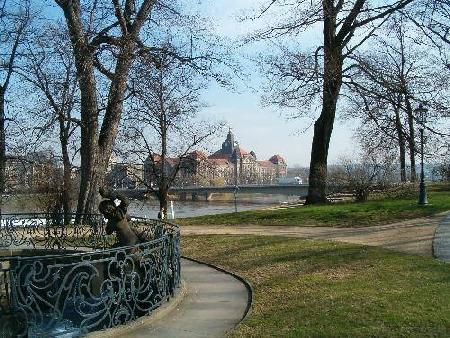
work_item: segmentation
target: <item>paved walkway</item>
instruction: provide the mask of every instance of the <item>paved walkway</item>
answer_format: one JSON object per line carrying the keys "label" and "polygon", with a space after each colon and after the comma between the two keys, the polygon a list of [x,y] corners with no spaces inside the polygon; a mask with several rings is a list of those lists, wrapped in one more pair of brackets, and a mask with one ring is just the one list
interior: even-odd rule
{"label": "paved walkway", "polygon": [[202,264],[182,259],[182,277],[187,287],[187,294],[179,306],[164,317],[147,327],[141,327],[132,331],[128,331],[126,336],[132,338],[146,338],[150,337],[175,338],[223,337],[227,331],[232,330],[241,320],[247,307],[248,293],[243,283],[232,276]]}
{"label": "paved walkway", "polygon": [[440,260],[447,262],[450,262],[450,214],[442,220],[437,228],[435,236],[433,243],[433,249],[435,257]]}
{"label": "paved walkway", "polygon": [[[432,246],[434,234],[439,223],[446,217],[447,213],[443,213],[432,217],[414,219],[387,225],[353,228],[320,227],[314,226],[201,226],[182,226],[181,231],[182,235],[197,234],[212,234],[261,235],[278,235],[311,239],[330,240],[383,247],[399,251],[427,256],[432,256]],[[449,237],[450,235],[450,223],[449,225]]]}
{"label": "paved walkway", "polygon": [[[187,288],[187,294],[179,306],[161,319],[155,321],[149,326],[140,327],[127,332],[127,337],[134,338],[154,337],[159,338],[179,338],[222,337],[239,323],[246,310],[248,297],[248,291],[242,283],[233,277],[208,266],[182,259],[182,272]],[[446,213],[432,217],[410,220],[387,225],[356,228],[274,226],[185,226],[181,229],[182,235],[197,234],[273,235],[312,239],[331,240],[384,247],[404,252],[432,256],[433,237],[436,231],[436,239],[434,243],[434,251],[440,255],[442,259],[450,261],[450,214]]]}

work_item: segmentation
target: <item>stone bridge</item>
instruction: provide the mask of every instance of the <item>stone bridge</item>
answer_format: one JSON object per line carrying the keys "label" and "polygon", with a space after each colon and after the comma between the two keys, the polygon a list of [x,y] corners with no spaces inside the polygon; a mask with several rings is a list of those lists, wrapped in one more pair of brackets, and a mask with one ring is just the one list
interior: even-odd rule
{"label": "stone bridge", "polygon": [[[186,200],[189,194],[193,200],[198,200],[201,198],[207,201],[211,200],[214,193],[235,193],[257,194],[288,195],[292,195],[306,198],[308,190],[308,184],[277,185],[273,184],[274,185],[242,185],[237,187],[233,186],[196,186],[176,187],[172,187],[169,192],[180,196],[180,200]],[[147,189],[141,189],[121,189],[117,190],[124,195],[131,198],[141,199],[152,193]],[[153,191],[156,192],[157,188]]]}

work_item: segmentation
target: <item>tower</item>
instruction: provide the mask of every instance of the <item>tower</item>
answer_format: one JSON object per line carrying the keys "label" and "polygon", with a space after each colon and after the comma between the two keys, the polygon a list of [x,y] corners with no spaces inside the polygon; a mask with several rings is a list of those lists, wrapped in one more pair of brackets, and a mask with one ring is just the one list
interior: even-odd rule
{"label": "tower", "polygon": [[235,146],[235,140],[234,135],[232,132],[231,128],[229,128],[229,132],[228,132],[226,140],[222,143],[222,151],[223,153],[231,155],[233,153]]}

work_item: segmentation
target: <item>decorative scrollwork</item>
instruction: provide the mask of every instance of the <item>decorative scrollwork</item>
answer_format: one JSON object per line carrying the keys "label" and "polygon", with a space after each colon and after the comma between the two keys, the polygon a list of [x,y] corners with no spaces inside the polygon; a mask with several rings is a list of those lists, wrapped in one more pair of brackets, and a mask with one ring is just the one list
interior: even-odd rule
{"label": "decorative scrollwork", "polygon": [[75,335],[119,325],[149,313],[172,295],[180,281],[179,228],[175,225],[158,220],[132,219],[131,226],[148,241],[128,247],[108,248],[115,240],[105,235],[104,229],[105,223],[99,215],[91,215],[84,220],[90,219],[92,223],[62,225],[56,224],[40,213],[39,215],[8,215],[2,219],[0,230],[0,246],[18,254],[0,257],[0,323],[0,335],[48,337],[65,332]]}

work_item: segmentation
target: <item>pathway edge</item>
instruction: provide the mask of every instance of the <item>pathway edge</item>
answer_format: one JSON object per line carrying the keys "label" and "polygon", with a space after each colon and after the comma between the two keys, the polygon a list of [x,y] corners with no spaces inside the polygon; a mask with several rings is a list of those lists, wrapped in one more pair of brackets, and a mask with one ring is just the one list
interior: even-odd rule
{"label": "pathway edge", "polygon": [[438,225],[435,232],[433,239],[432,248],[432,255],[437,259],[449,263],[450,261],[450,214],[448,214]]}
{"label": "pathway edge", "polygon": [[234,330],[251,312],[253,301],[253,297],[254,293],[252,285],[246,279],[239,275],[233,272],[226,269],[204,261],[198,259],[185,256],[181,255],[181,258],[200,264],[202,264],[221,272],[229,275],[240,281],[244,285],[247,290],[247,305],[243,315],[239,321],[233,328]]}

